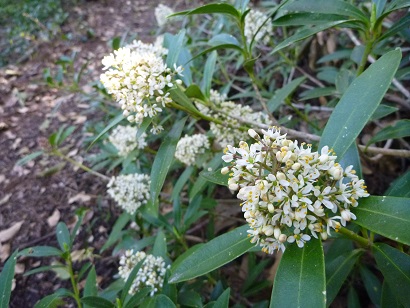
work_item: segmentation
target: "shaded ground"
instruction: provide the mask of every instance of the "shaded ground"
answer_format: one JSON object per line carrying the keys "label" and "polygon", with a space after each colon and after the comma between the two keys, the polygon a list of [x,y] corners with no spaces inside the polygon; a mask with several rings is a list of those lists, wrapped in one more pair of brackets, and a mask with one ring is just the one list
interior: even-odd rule
{"label": "shaded ground", "polygon": [[[70,14],[68,19],[63,25],[61,34],[65,34],[70,40],[59,40],[39,44],[27,62],[17,66],[8,65],[0,70],[0,230],[22,226],[11,240],[0,239],[2,262],[15,250],[37,245],[57,245],[54,234],[55,226],[59,219],[72,224],[75,209],[84,206],[91,209],[84,225],[82,237],[98,250],[105,240],[113,220],[111,203],[104,198],[97,198],[97,194],[104,196],[105,183],[93,176],[73,169],[71,165],[62,165],[60,160],[53,159],[39,159],[21,167],[16,167],[15,163],[23,156],[38,150],[44,146],[49,135],[61,126],[74,124],[79,127],[70,142],[72,148],[79,148],[81,141],[81,125],[90,117],[95,115],[89,114],[90,106],[82,100],[82,96],[61,91],[46,86],[43,77],[43,70],[48,67],[53,67],[56,60],[63,55],[70,56],[73,51],[77,52],[76,67],[89,60],[88,70],[85,83],[99,78],[101,58],[111,50],[109,42],[112,38],[126,34],[150,42],[150,35],[155,27],[154,9],[158,1],[142,1],[108,0],[80,2],[78,6],[67,8]],[[65,284],[53,274],[43,273],[22,278],[21,272],[40,265],[49,264],[47,258],[37,260],[31,259],[19,260],[18,271],[15,288],[12,294],[11,307],[31,307],[41,298]],[[105,268],[103,279],[111,280],[112,275],[110,268],[111,258],[98,263]],[[88,85],[84,85],[83,91],[94,91]],[[55,167],[59,172],[54,173],[50,167]],[[53,221],[47,221],[50,216],[54,217]]]}

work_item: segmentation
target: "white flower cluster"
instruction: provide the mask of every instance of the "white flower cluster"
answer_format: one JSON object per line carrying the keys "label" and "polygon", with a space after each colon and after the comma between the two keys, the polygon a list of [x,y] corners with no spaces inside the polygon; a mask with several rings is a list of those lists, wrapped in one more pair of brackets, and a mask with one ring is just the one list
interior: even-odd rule
{"label": "white flower cluster", "polygon": [[169,95],[166,91],[177,83],[181,83],[181,80],[175,80],[174,75],[182,73],[182,67],[174,67],[174,71],[167,67],[162,57],[164,50],[159,48],[154,45],[145,44],[141,42],[134,42],[133,44],[119,49],[107,56],[103,58],[102,63],[106,72],[100,76],[101,82],[110,94],[113,94],[123,110],[123,113],[130,122],[135,122],[140,125],[145,117],[154,117],[157,113],[161,112],[163,107],[172,101]]}
{"label": "white flower cluster", "polygon": [[318,239],[318,234],[324,241],[330,234],[331,228],[337,231],[340,227],[340,223],[345,226],[346,222],[357,218],[350,210],[351,206],[356,207],[358,198],[369,196],[364,181],[358,178],[351,166],[344,169],[335,161],[336,157],[326,146],[322,148],[320,153],[312,151],[310,145],[305,146],[303,143],[299,146],[297,141],[289,140],[275,128],[264,131],[262,139],[254,130],[249,129],[249,134],[256,142],[249,146],[246,142],[241,141],[238,148],[228,145],[225,154],[222,158],[225,162],[230,162],[231,166],[223,168],[221,172],[225,174],[230,172],[229,186],[231,190],[239,190],[237,195],[238,199],[243,200],[242,209],[245,218],[251,228],[248,232],[252,238],[251,242],[258,243],[266,253],[272,253],[276,250],[284,250],[286,240],[290,243],[296,242],[299,247],[303,247],[305,242],[310,240],[312,236]]}
{"label": "white flower cluster", "polygon": [[145,252],[141,251],[134,253],[133,250],[127,250],[123,256],[121,256],[120,261],[119,273],[120,277],[126,281],[134,267],[142,260],[145,259],[142,265],[137,274],[137,275],[130,288],[129,293],[131,295],[135,294],[139,290],[145,287],[151,287],[152,289],[150,295],[151,297],[162,288],[166,271],[170,266],[166,266],[163,258],[147,254]]}
{"label": "white flower cluster", "polygon": [[262,40],[263,43],[266,44],[269,42],[270,38],[273,34],[273,28],[270,20],[263,25],[267,18],[268,18],[265,14],[260,11],[255,9],[251,9],[245,18],[245,25],[244,32],[248,45],[252,42],[253,37],[255,36],[254,41],[256,43]]}
{"label": "white flower cluster", "polygon": [[219,93],[217,91],[211,90],[210,101],[221,113],[213,111],[211,109],[200,104],[197,104],[197,108],[204,114],[219,119],[225,123],[225,125],[216,124],[212,122],[210,124],[210,130],[214,135],[217,142],[224,148],[229,144],[234,144],[248,137],[247,133],[236,128],[240,126],[239,121],[233,117],[243,118],[243,120],[267,124],[269,122],[269,118],[262,112],[255,112],[248,106],[237,104],[231,101],[225,101],[226,96]]}
{"label": "white flower cluster", "polygon": [[207,136],[202,134],[196,134],[191,136],[186,135],[178,141],[176,149],[175,156],[178,160],[185,164],[189,166],[194,165],[199,155],[203,154],[210,148],[210,144]]}
{"label": "white flower cluster", "polygon": [[143,149],[147,144],[146,140],[145,142],[146,135],[144,132],[137,141],[136,136],[138,131],[138,127],[127,126],[118,126],[113,129],[108,138],[108,141],[117,149],[120,156],[126,156],[134,150],[137,149]]}
{"label": "white flower cluster", "polygon": [[160,27],[164,26],[167,22],[168,21],[167,16],[174,14],[174,10],[171,8],[163,4],[159,4],[155,9],[155,14],[156,20],[159,26]]}
{"label": "white flower cluster", "polygon": [[163,47],[164,36],[158,36],[153,44],[149,44],[145,43],[140,40],[135,40],[130,44],[125,47],[138,51],[136,52],[138,52],[147,53],[145,52],[152,53],[153,53],[158,56],[164,56],[168,54],[168,49]]}
{"label": "white flower cluster", "polygon": [[118,204],[124,210],[132,215],[141,206],[147,203],[147,202],[150,197],[150,179],[149,175],[143,174],[130,174],[128,175],[120,175],[116,177],[112,177],[107,186],[108,188],[107,192]]}

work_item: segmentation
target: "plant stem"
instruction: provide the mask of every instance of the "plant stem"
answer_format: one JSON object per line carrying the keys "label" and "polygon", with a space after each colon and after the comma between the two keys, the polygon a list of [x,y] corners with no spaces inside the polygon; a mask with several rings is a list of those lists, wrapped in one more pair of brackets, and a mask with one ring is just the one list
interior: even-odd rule
{"label": "plant stem", "polygon": [[78,307],[80,308],[82,307],[80,297],[80,295],[77,283],[75,277],[72,264],[71,254],[69,253],[68,252],[67,263],[68,269],[73,290],[74,298],[76,302]]}
{"label": "plant stem", "polygon": [[368,239],[365,238],[358,235],[352,231],[346,228],[342,227],[341,227],[336,231],[344,235],[350,239],[356,242],[362,246],[366,248],[372,246],[372,242]]}
{"label": "plant stem", "polygon": [[373,45],[373,40],[370,40],[366,43],[364,52],[362,57],[361,62],[358,68],[356,76],[359,76],[364,70],[367,63],[368,56],[370,55]]}

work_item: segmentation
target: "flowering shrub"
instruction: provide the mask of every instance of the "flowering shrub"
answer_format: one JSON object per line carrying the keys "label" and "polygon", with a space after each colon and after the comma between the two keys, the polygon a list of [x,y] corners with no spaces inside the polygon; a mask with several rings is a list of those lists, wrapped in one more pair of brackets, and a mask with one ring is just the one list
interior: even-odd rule
{"label": "flowering shrub", "polygon": [[[78,285],[87,268],[75,276],[71,252],[75,236],[81,225],[81,215],[71,233],[63,222],[57,227],[58,248],[34,247],[19,253],[25,256],[56,256],[63,260],[62,266],[70,275],[73,293],[57,292],[56,298],[73,297],[79,307],[83,304],[95,307],[150,307],[201,306],[206,302],[216,307],[268,305],[267,289],[272,287],[269,307],[328,307],[335,299],[346,306],[358,306],[409,305],[409,253],[410,237],[406,231],[410,222],[409,173],[405,173],[388,187],[374,187],[380,159],[392,161],[397,166],[408,165],[408,120],[397,120],[398,110],[405,111],[410,94],[406,88],[408,64],[401,56],[409,50],[404,31],[409,22],[407,18],[394,25],[388,17],[398,10],[406,13],[410,5],[405,1],[352,2],[339,0],[295,1],[267,2],[264,13],[242,1],[208,4],[170,16],[185,16],[178,34],[165,33],[153,45],[137,41],[116,50],[103,60],[101,100],[110,122],[94,123],[88,131],[96,136],[88,145],[100,147],[99,160],[92,169],[72,159],[62,144],[74,129],[63,128],[49,138],[50,145],[25,161],[42,154],[57,156],[108,182],[108,193],[124,212],[117,219],[100,253],[111,249],[116,260],[120,251],[127,251],[120,259],[119,275],[123,278],[100,292],[90,287],[97,284],[95,268],[88,272],[87,287],[81,295]],[[158,22],[162,23],[171,11],[160,6],[156,11]],[[16,253],[8,262],[5,276],[14,270]],[[108,139],[118,151],[113,156],[104,136],[112,129]],[[245,220],[241,217],[233,204],[240,205]],[[111,107],[110,100],[116,100],[120,108]],[[365,169],[368,191],[363,179]],[[229,272],[238,273],[233,280]],[[124,126],[134,121],[135,127]],[[394,126],[385,126],[395,120]],[[239,201],[231,196],[235,192]],[[253,48],[257,44],[258,55]]]}

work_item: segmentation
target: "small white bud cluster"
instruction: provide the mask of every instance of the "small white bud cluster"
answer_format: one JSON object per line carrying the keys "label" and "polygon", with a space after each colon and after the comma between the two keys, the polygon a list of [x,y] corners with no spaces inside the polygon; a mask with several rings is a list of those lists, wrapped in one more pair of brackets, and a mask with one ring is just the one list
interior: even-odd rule
{"label": "small white bud cluster", "polygon": [[195,164],[199,155],[203,154],[210,148],[210,144],[207,136],[203,134],[195,134],[191,136],[186,135],[178,141],[175,154],[176,158],[183,163],[188,166]]}
{"label": "small white bud cluster", "polygon": [[168,21],[167,17],[170,15],[174,14],[174,10],[171,8],[163,4],[159,4],[155,9],[155,17],[159,27],[161,27],[165,25]]}
{"label": "small white bud cluster", "polygon": [[[247,121],[256,122],[266,124],[270,121],[264,113],[253,111],[249,106],[245,106],[229,101],[225,101],[226,96],[221,94],[214,90],[211,90],[210,101],[222,113],[218,113],[200,104],[196,104],[199,110],[204,114],[219,119],[227,125],[222,125],[211,122],[210,125],[210,129],[214,136],[216,141],[224,148],[229,144],[234,144],[248,137],[247,133],[235,128],[240,126],[239,121],[235,117],[243,119]],[[233,116],[233,117],[227,116],[229,115]]]}
{"label": "small white bud cluster", "polygon": [[108,188],[107,193],[117,202],[120,207],[130,214],[134,214],[139,207],[147,203],[147,202],[150,197],[150,178],[148,174],[137,174],[121,175],[112,177],[107,186]]}
{"label": "small white bud cluster", "polygon": [[138,41],[128,46],[119,49],[107,56],[103,58],[102,63],[106,72],[101,74],[100,78],[102,83],[109,93],[113,95],[122,108],[124,116],[131,122],[136,122],[139,126],[144,118],[148,117],[152,118],[162,111],[162,108],[172,101],[167,90],[171,88],[177,83],[181,83],[181,80],[175,80],[174,76],[182,73],[182,67],[176,67],[175,65],[173,70],[167,67],[162,57],[164,53],[163,49]]}
{"label": "small white bud cluster", "polygon": [[[244,33],[248,44],[250,44],[255,35],[254,42],[256,43],[262,40],[263,43],[266,44],[269,42],[270,38],[273,34],[273,29],[272,25],[271,20],[266,21],[266,19],[268,18],[265,14],[260,11],[255,9],[251,9],[245,18],[245,24]],[[263,25],[265,21],[267,22]]]}
{"label": "small white bud cluster", "polygon": [[120,259],[120,266],[118,270],[120,277],[126,281],[134,267],[142,260],[145,259],[134,280],[129,290],[129,294],[132,295],[142,288],[147,287],[152,288],[150,295],[151,297],[162,288],[166,271],[170,266],[166,266],[164,259],[161,257],[156,257],[141,251],[134,253],[133,250],[127,250],[124,255]]}
{"label": "small white bud cluster", "polygon": [[248,134],[256,141],[249,146],[246,142],[241,141],[238,148],[228,145],[222,159],[232,165],[222,169],[222,173],[230,173],[228,184],[231,190],[239,190],[237,198],[243,201],[241,205],[246,220],[251,228],[248,232],[252,239],[252,243],[258,243],[266,253],[272,253],[276,250],[285,250],[284,242],[295,243],[302,248],[305,242],[309,241],[312,236],[316,238],[321,237],[324,241],[330,234],[330,228],[337,230],[348,221],[357,218],[349,209],[357,206],[359,198],[368,196],[364,182],[358,178],[351,166],[344,169],[335,161],[337,157],[326,146],[322,148],[320,153],[311,150],[311,146],[299,145],[297,141],[289,140],[275,128],[264,131],[262,139],[254,130],[250,129]]}
{"label": "small white bud cluster", "polygon": [[108,141],[118,150],[118,154],[125,157],[135,149],[143,149],[147,144],[146,139],[146,135],[144,132],[137,141],[136,136],[139,128],[128,125],[129,126],[118,126],[113,129],[108,138]]}

